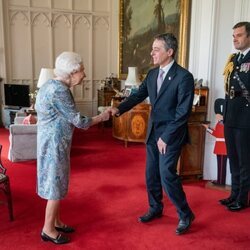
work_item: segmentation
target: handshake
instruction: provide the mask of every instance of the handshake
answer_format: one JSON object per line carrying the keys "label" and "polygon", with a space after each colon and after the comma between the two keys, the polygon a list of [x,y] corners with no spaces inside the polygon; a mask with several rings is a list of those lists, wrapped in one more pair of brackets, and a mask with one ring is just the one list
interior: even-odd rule
{"label": "handshake", "polygon": [[106,121],[110,119],[110,117],[115,115],[119,113],[119,110],[118,109],[114,107],[110,107],[106,108],[103,107],[103,110],[101,110],[101,114],[98,115],[99,119],[100,117],[100,122]]}

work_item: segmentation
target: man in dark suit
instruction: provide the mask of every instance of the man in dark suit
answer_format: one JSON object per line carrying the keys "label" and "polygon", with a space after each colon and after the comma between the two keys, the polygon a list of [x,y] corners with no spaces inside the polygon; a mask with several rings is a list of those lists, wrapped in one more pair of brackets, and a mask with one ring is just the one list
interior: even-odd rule
{"label": "man in dark suit", "polygon": [[176,230],[177,235],[185,233],[189,228],[194,219],[194,215],[187,202],[185,193],[184,193],[179,175],[177,173],[177,165],[182,146],[188,141],[188,129],[187,122],[191,111],[194,93],[194,80],[192,74],[175,62],[174,57],[176,53],[178,43],[176,38],[171,33],[167,33],[156,36],[153,43],[151,54],[154,64],[159,66],[150,70],[145,79],[140,86],[138,92],[131,95],[116,108],[111,109],[112,115],[120,115],[129,110],[149,96],[152,108],[149,121],[146,142],[147,157],[146,162],[146,178],[149,206],[149,211],[138,219],[140,222],[145,223],[162,216],[163,208],[162,197],[163,199],[162,187],[176,208],[179,216],[179,223]]}
{"label": "man in dark suit", "polygon": [[221,204],[226,206],[231,211],[238,211],[247,207],[248,203],[248,193],[250,189],[250,22],[239,22],[233,28],[233,41],[235,48],[240,51],[240,53],[231,55],[225,68],[224,74],[225,76],[225,83],[226,97],[224,117],[225,131],[225,138],[230,166],[232,183],[231,193],[229,197],[219,201]]}

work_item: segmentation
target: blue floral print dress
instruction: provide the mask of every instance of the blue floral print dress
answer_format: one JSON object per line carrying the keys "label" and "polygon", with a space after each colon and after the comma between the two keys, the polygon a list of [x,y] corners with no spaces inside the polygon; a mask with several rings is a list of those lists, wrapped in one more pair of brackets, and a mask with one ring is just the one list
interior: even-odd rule
{"label": "blue floral print dress", "polygon": [[57,80],[49,80],[39,89],[35,107],[38,118],[37,152],[37,192],[40,197],[50,200],[58,200],[64,198],[68,191],[70,167],[70,153],[72,138],[74,127],[83,128],[88,128],[92,118],[82,116],[76,109],[74,100],[70,90],[65,84]]}

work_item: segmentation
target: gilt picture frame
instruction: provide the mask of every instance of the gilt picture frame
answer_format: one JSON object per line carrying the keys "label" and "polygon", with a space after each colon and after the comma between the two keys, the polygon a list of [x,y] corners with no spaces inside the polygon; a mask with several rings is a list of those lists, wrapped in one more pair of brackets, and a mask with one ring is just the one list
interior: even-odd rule
{"label": "gilt picture frame", "polygon": [[184,67],[188,67],[188,55],[187,50],[189,43],[190,16],[191,6],[191,0],[152,0],[148,1],[142,0],[120,0],[119,25],[119,79],[126,79],[128,71],[128,67],[137,67],[139,75],[144,76],[151,67],[153,67],[150,54],[153,41],[155,35],[168,32],[172,33],[178,38],[178,49],[176,57],[177,62]]}

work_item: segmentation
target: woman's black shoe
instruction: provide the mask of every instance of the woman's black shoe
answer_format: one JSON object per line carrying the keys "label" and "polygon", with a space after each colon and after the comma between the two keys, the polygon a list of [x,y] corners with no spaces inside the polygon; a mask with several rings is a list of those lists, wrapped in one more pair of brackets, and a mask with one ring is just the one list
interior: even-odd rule
{"label": "woman's black shoe", "polygon": [[55,229],[60,232],[66,233],[70,233],[75,232],[75,229],[66,225],[62,226],[64,227],[56,227],[55,225]]}
{"label": "woman's black shoe", "polygon": [[55,238],[53,238],[49,236],[42,231],[41,234],[41,239],[44,241],[49,241],[54,243],[55,244],[65,244],[69,242],[70,240],[69,238],[61,234],[57,234],[59,235]]}

